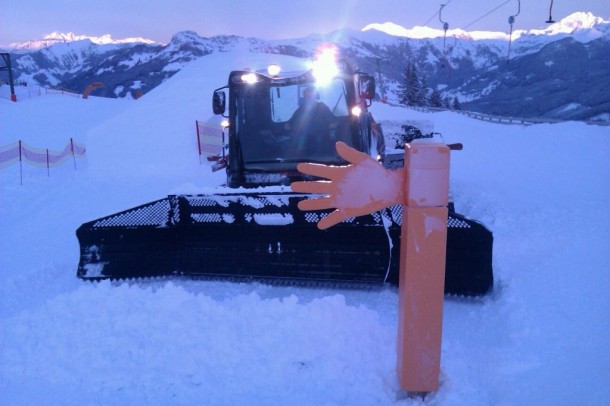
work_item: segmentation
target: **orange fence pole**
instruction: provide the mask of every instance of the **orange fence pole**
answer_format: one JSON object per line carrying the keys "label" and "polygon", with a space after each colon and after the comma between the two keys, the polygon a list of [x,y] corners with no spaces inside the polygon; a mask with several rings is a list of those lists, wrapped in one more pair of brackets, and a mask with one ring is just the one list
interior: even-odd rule
{"label": "orange fence pole", "polygon": [[366,154],[337,142],[337,153],[351,165],[341,167],[304,163],[298,165],[298,170],[303,173],[329,179],[329,182],[309,181],[292,183],[291,187],[294,192],[315,193],[329,196],[300,201],[298,205],[301,210],[337,209],[317,223],[320,229],[326,229],[350,217],[370,213],[395,204],[401,204],[403,208],[401,232],[399,275],[399,297],[397,355],[397,373],[401,390],[414,393],[425,393],[438,390],[439,384],[447,229],[450,149],[448,145],[433,143],[414,143],[405,145],[405,164],[403,170],[387,170]]}
{"label": "orange fence pole", "polygon": [[405,148],[406,188],[406,203],[403,207],[401,237],[399,287],[399,309],[397,351],[397,372],[401,389],[409,392],[420,393],[435,391],[439,388],[441,346],[448,209],[449,167],[450,150],[445,144],[407,144]]}

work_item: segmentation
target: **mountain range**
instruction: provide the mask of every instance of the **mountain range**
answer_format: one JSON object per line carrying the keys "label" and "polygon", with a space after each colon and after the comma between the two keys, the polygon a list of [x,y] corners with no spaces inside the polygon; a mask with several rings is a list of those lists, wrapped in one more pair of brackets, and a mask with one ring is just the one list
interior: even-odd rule
{"label": "mountain range", "polygon": [[[321,43],[333,43],[345,57],[364,71],[377,76],[379,96],[397,103],[405,69],[410,63],[415,65],[421,77],[425,77],[428,87],[440,90],[443,96],[452,99],[457,97],[464,109],[495,115],[515,117],[610,121],[610,21],[579,11],[542,30],[514,31],[510,37],[508,33],[454,30],[437,30],[427,27],[405,28],[392,23],[370,24],[360,31],[344,29],[325,35],[312,35],[302,38],[272,41],[228,35],[202,37],[190,30],[176,33],[166,45],[142,38],[115,40],[109,35],[92,37],[70,33],[53,33],[38,41],[31,41],[2,47],[2,52],[11,52],[15,81],[82,91],[91,82],[101,82],[105,85],[95,91],[94,95],[109,97],[130,97],[136,93],[145,94],[175,74],[193,60],[215,52],[248,51],[312,58]],[[227,75],[230,70],[244,67],[227,67]]]}

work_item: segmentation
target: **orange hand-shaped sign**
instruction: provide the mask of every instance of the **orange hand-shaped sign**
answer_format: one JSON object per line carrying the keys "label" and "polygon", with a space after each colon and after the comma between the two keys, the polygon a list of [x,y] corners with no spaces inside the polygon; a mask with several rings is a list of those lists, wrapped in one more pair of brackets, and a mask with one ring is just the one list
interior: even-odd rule
{"label": "orange hand-shaped sign", "polygon": [[299,164],[297,168],[303,173],[327,179],[329,181],[301,182],[294,182],[291,186],[293,191],[298,192],[321,194],[326,196],[299,202],[299,209],[304,210],[318,210],[335,208],[334,212],[322,219],[318,224],[319,229],[326,229],[349,218],[371,213],[392,205],[405,203],[404,182],[405,175],[404,169],[396,170],[387,170],[373,158],[348,146],[342,142],[338,142],[336,146],[338,154],[350,164],[346,166],[331,166],[308,163]]}

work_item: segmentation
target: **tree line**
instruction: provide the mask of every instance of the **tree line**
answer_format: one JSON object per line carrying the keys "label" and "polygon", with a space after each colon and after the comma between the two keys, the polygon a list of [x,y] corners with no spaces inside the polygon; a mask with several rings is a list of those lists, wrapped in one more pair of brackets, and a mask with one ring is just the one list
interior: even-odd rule
{"label": "tree line", "polygon": [[403,75],[403,81],[399,85],[399,91],[400,103],[409,106],[419,106],[445,108],[457,110],[461,110],[461,105],[457,96],[452,99],[443,96],[438,89],[431,89],[428,85],[426,77],[423,73],[421,79],[415,64],[411,63],[406,66]]}

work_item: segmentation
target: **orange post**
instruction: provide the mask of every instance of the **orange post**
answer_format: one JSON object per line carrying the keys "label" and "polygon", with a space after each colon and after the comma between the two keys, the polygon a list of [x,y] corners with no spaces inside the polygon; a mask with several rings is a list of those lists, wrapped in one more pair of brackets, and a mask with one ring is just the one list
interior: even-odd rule
{"label": "orange post", "polygon": [[444,144],[426,143],[414,143],[405,145],[405,167],[401,170],[389,171],[365,154],[338,141],[337,151],[350,165],[338,167],[308,163],[298,164],[298,170],[306,174],[330,179],[326,181],[293,182],[291,186],[293,191],[297,192],[322,194],[324,197],[299,201],[300,210],[315,210],[335,208],[333,212],[318,222],[319,229],[326,229],[350,217],[367,214],[395,204],[403,204],[400,256],[397,372],[401,389],[410,392],[430,392],[438,389],[439,383],[447,231],[450,147]]}
{"label": "orange post", "polygon": [[397,372],[401,389],[410,392],[429,392],[438,390],[439,383],[444,287],[448,208],[449,163],[450,151],[446,145],[438,144],[407,144],[405,149],[406,187],[406,203],[403,207],[401,237],[399,287],[399,309],[397,351]]}

